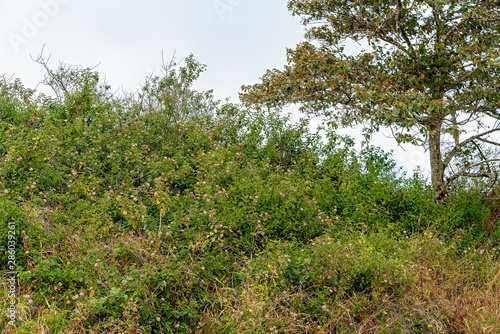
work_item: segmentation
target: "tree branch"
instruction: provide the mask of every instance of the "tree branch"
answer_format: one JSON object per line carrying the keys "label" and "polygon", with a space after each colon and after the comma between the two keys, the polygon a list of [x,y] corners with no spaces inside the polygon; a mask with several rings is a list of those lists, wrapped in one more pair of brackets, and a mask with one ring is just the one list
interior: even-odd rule
{"label": "tree branch", "polygon": [[[441,27],[438,13],[435,4],[431,2],[428,2],[429,5],[432,9],[432,13],[435,21],[436,33],[436,45],[441,42]],[[440,48],[438,47],[437,47],[438,49]]]}
{"label": "tree branch", "polygon": [[443,39],[443,42],[446,43],[453,32],[455,31],[469,19],[470,18],[465,18],[462,16],[459,17],[462,18],[462,21],[459,22],[452,27],[450,29],[446,34]]}
{"label": "tree branch", "polygon": [[495,142],[481,138],[478,138],[478,140],[483,142],[491,144],[491,145],[500,146],[500,142]]}
{"label": "tree branch", "polygon": [[[473,172],[461,171],[449,177],[447,177],[445,184],[445,189],[454,181],[460,177],[483,177],[492,179],[493,184],[497,181],[498,175],[498,171],[483,172],[479,172],[475,173]],[[475,164],[467,168],[485,163],[496,161],[500,161],[500,159],[493,159],[485,161]]]}
{"label": "tree branch", "polygon": [[461,171],[448,178],[447,179],[445,183],[445,188],[449,188],[447,187],[454,181],[460,177],[464,176],[465,177],[482,177],[489,178],[495,180],[496,172],[490,173],[485,172],[481,173],[473,173],[469,172]]}
{"label": "tree branch", "polygon": [[482,151],[479,145],[475,142],[472,143],[475,145],[479,152],[482,158],[484,163],[486,163],[488,170],[488,172],[492,173],[491,172],[491,167],[488,160]]}
{"label": "tree branch", "polygon": [[383,34],[381,36],[379,33],[379,38],[388,43],[395,46],[406,54],[411,57],[412,56],[410,52],[399,43],[392,38],[393,37],[387,36],[387,35],[383,29],[379,28],[376,32],[379,32]]}
{"label": "tree branch", "polygon": [[412,44],[405,31],[401,24],[401,19],[402,5],[401,0],[398,0],[397,5],[397,12],[396,21],[398,28],[400,31],[411,52],[412,54],[414,50],[413,49]]}
{"label": "tree branch", "polygon": [[446,156],[445,160],[443,162],[445,166],[447,166],[455,155],[457,154],[460,149],[469,143],[473,142],[474,140],[478,140],[482,137],[488,134],[498,131],[500,131],[500,128],[495,128],[474,136],[468,138],[454,147]]}

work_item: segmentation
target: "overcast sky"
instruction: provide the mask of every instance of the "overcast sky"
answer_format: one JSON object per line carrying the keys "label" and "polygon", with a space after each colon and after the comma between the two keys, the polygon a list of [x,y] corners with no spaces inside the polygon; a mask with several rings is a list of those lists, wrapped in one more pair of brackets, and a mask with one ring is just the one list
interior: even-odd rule
{"label": "overcast sky", "polygon": [[[59,59],[69,65],[80,65],[87,67],[98,65],[97,70],[115,90],[121,87],[129,91],[137,90],[146,77],[154,71],[158,73],[162,60],[162,52],[168,61],[175,51],[179,59],[192,53],[198,61],[207,65],[208,70],[203,74],[195,85],[198,90],[214,89],[215,98],[224,99],[229,96],[233,102],[238,102],[238,93],[242,85],[257,83],[267,69],[282,68],[286,61],[286,48],[294,48],[297,43],[303,41],[304,27],[298,17],[293,17],[286,7],[287,0],[145,0],[141,1],[119,0],[82,0],[2,0],[0,4],[0,74],[17,77],[28,87],[33,88],[43,79],[44,69],[30,58],[37,56],[45,44],[44,55],[51,55],[50,65],[57,66]],[[387,151],[394,149],[397,162],[410,174],[418,165],[428,171],[428,159],[422,148],[405,145],[405,151],[395,145],[395,141],[380,134],[371,142]],[[360,143],[359,131],[343,130],[342,133],[350,133]],[[50,93],[47,88],[39,86],[38,90]],[[298,119],[300,115],[294,111],[294,118]],[[351,51],[357,51],[354,44]]]}

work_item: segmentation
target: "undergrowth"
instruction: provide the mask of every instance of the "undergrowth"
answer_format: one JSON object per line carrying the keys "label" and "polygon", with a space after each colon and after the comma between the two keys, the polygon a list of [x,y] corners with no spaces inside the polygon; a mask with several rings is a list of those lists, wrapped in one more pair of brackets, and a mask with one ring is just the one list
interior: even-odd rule
{"label": "undergrowth", "polygon": [[[500,286],[498,202],[473,188],[456,188],[444,202],[434,203],[432,190],[419,174],[409,178],[399,172],[390,154],[372,146],[356,153],[352,139],[327,131],[325,143],[317,133],[309,133],[307,119],[292,125],[279,111],[248,110],[236,105],[214,101],[210,92],[198,93],[188,88],[204,68],[190,56],[179,70],[170,69],[163,77],[152,77],[138,96],[114,96],[106,86],[100,86],[97,73],[80,69],[70,89],[55,99],[26,88],[18,81],[3,80],[0,86],[0,263],[4,269],[2,283],[0,330],[12,333],[500,333]],[[15,298],[9,298],[9,280],[15,270]],[[11,302],[15,304],[15,317],[7,310]]]}

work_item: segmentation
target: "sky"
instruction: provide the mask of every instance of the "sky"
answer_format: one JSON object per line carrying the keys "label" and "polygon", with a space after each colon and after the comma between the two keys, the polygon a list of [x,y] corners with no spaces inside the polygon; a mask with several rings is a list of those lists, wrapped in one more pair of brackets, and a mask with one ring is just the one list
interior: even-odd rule
{"label": "sky", "polygon": [[[191,54],[200,62],[207,65],[207,69],[193,86],[198,91],[213,89],[215,97],[222,100],[229,97],[232,102],[237,102],[241,86],[257,83],[267,69],[282,68],[286,63],[286,48],[293,48],[304,39],[305,26],[287,10],[287,0],[144,0],[140,1],[120,0],[85,0],[2,0],[0,4],[0,74],[21,79],[25,86],[50,94],[49,88],[38,84],[43,80],[44,68],[32,60],[43,50],[43,54],[50,57],[49,66],[56,67],[60,60],[68,65],[95,66],[100,75],[115,89],[122,89],[132,92],[138,90],[146,77],[154,73],[159,74],[163,57],[169,61],[175,53],[178,60]],[[371,144],[382,147],[385,151],[394,150],[394,159],[410,176],[419,165],[428,177],[429,161],[423,148],[410,145],[397,146],[389,131],[383,131],[372,139]],[[348,134],[356,139],[358,149],[363,139],[359,128],[339,130],[340,134]],[[292,120],[298,120],[302,115],[294,108],[284,110],[292,113]],[[362,47],[355,44],[348,44],[347,48],[354,53]],[[318,118],[310,122],[313,128],[321,122]]]}

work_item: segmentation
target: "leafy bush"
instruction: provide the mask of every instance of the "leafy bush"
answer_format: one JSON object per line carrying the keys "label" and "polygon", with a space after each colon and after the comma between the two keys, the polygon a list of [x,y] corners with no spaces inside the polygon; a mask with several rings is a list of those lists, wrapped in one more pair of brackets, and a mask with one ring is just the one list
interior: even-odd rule
{"label": "leafy bush", "polygon": [[[3,80],[0,86],[0,264],[7,267],[14,254],[20,283],[16,319],[17,330],[24,332],[100,332],[125,331],[141,333],[183,332],[262,332],[270,330],[296,332],[346,332],[389,325],[402,331],[426,322],[393,310],[417,305],[415,284],[426,284],[424,272],[439,276],[438,270],[449,270],[459,282],[474,289],[488,288],[491,294],[499,289],[492,270],[498,266],[499,227],[490,218],[495,208],[484,195],[467,188],[456,192],[443,203],[434,203],[428,184],[417,173],[410,179],[400,174],[390,154],[371,146],[356,153],[353,140],[325,128],[325,139],[309,130],[306,118],[293,125],[280,111],[259,111],[213,100],[211,92],[193,92],[191,85],[205,67],[190,56],[178,71],[170,62],[161,76],[149,78],[139,95],[114,96],[93,70],[65,66],[49,73],[46,81],[54,87],[58,97],[39,96],[16,81]],[[451,310],[442,303],[439,322],[449,329],[455,329]],[[456,262],[475,267],[464,276],[455,269]],[[10,318],[2,314],[1,330],[6,329]],[[0,299],[3,306],[11,302],[5,293]],[[15,251],[9,253],[8,242],[15,241]],[[429,259],[440,259],[442,267]],[[16,235],[10,234],[14,222]]]}

